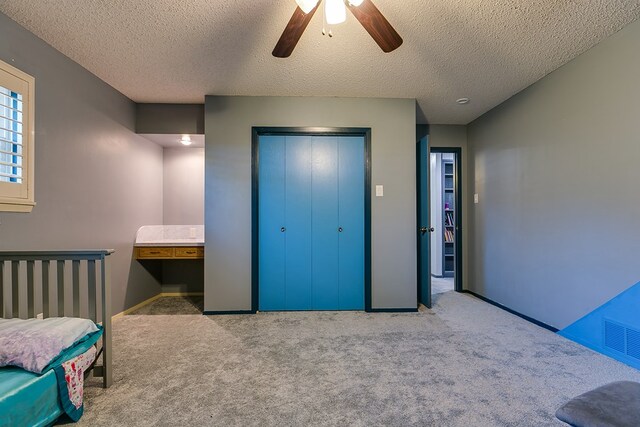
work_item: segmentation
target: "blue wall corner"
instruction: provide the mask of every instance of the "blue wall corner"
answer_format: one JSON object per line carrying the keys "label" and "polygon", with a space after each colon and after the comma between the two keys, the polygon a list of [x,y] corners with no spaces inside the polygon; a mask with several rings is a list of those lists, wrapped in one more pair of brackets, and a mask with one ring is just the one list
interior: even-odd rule
{"label": "blue wall corner", "polygon": [[564,329],[557,333],[562,336],[640,370],[640,282],[628,289]]}

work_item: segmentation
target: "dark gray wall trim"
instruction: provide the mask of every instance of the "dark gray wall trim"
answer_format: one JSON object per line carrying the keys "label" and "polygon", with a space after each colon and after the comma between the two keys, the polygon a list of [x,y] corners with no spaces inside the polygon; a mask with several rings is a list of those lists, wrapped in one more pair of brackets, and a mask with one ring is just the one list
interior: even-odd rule
{"label": "dark gray wall trim", "polygon": [[501,309],[519,317],[531,323],[555,333],[559,331],[558,329],[551,326],[545,323],[525,315],[509,308],[490,299],[483,296],[472,291],[466,290],[462,290],[461,293],[467,293],[481,300]]}
{"label": "dark gray wall trim", "polygon": [[239,315],[256,314],[256,311],[252,310],[238,310],[236,311],[205,311],[204,310],[203,315],[209,316],[228,315]]}
{"label": "dark gray wall trim", "polygon": [[143,134],[204,134],[204,104],[147,104],[141,103],[136,105],[136,133]]}

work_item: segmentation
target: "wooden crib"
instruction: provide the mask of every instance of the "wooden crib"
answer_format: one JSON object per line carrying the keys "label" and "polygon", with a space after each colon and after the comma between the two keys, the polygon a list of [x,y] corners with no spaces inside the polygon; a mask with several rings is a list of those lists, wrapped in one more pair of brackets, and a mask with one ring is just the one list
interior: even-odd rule
{"label": "wooden crib", "polygon": [[0,318],[41,318],[69,316],[87,318],[103,326],[102,351],[102,365],[96,365],[93,371],[95,376],[102,376],[104,389],[112,385],[112,348],[110,270],[109,257],[114,250],[76,250],[74,251],[0,251]]}

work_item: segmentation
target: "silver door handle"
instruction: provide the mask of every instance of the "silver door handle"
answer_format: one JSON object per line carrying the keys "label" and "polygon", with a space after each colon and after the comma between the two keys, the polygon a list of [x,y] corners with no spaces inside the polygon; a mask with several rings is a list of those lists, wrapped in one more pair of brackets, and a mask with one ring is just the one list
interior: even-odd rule
{"label": "silver door handle", "polygon": [[424,234],[428,232],[433,232],[436,230],[432,227],[428,228],[426,227],[422,227],[418,230],[423,234]]}
{"label": "silver door handle", "polygon": [[338,232],[341,232],[339,233],[343,232],[343,228],[341,227],[340,227],[338,228]]}
{"label": "silver door handle", "polygon": [[283,232],[287,231],[286,230],[286,228],[285,227],[281,227],[280,231]]}

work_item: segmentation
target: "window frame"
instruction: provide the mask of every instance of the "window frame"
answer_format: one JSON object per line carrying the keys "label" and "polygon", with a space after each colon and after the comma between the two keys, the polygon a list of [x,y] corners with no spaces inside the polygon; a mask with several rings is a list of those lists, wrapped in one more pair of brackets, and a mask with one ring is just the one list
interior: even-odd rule
{"label": "window frame", "polygon": [[0,212],[31,212],[35,203],[34,179],[35,175],[35,154],[34,150],[35,142],[35,78],[5,62],[0,59],[0,86],[12,92],[16,92],[22,96],[22,166],[21,182],[0,182]]}

